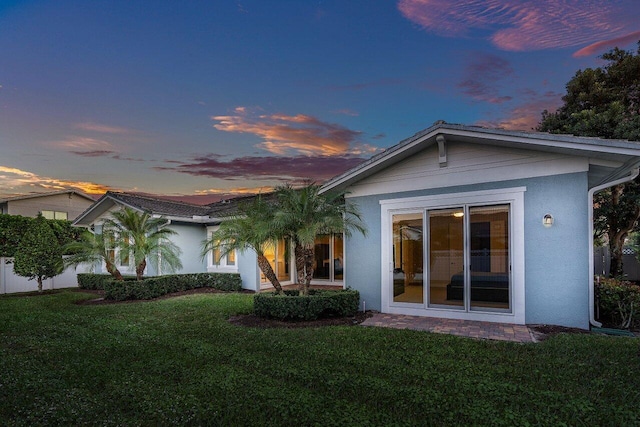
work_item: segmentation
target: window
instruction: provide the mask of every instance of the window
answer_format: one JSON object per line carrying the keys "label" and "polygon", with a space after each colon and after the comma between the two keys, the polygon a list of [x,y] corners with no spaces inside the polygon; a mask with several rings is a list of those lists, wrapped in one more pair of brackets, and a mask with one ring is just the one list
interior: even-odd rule
{"label": "window", "polygon": [[68,220],[68,216],[67,212],[54,211],[48,210],[42,210],[41,212],[42,216],[46,219],[64,220]]}
{"label": "window", "polygon": [[343,242],[343,235],[321,235],[316,238],[314,246],[315,257],[314,264],[314,271],[313,278],[318,280],[339,281],[343,280],[344,261]]}
{"label": "window", "polygon": [[[209,252],[207,259],[208,265],[207,267],[208,271],[228,270],[237,271],[236,261],[237,257],[235,249],[223,256],[224,249],[220,246],[219,246]],[[208,227],[208,233],[209,239],[213,232],[217,230],[218,226],[214,227]],[[221,242],[216,242],[219,244]]]}
{"label": "window", "polygon": [[[268,261],[280,282],[291,280],[290,273],[290,253],[288,249],[289,247],[289,240],[281,239],[274,243],[268,243],[263,246],[263,252]],[[260,275],[261,283],[266,283],[269,281],[261,270]]]}

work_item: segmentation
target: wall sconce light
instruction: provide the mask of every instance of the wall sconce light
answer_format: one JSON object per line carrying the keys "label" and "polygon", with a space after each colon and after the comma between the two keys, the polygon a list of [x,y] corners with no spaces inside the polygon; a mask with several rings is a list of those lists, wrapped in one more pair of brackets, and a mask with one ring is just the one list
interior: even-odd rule
{"label": "wall sconce light", "polygon": [[545,214],[542,220],[542,224],[547,228],[552,226],[554,222],[554,219],[552,215],[550,214]]}

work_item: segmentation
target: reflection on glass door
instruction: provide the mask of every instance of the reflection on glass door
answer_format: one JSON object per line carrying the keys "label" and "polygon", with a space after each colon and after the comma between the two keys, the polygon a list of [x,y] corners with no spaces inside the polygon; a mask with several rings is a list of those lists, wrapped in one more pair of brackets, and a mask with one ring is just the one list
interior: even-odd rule
{"label": "reflection on glass door", "polygon": [[429,305],[442,305],[458,307],[464,307],[465,288],[464,273],[464,239],[463,228],[464,212],[462,208],[446,209],[429,211],[428,215],[429,221]]}
{"label": "reflection on glass door", "polygon": [[424,299],[423,270],[423,213],[410,213],[408,214],[397,214],[392,216],[393,242],[393,302],[423,303]]}
{"label": "reflection on glass door", "polygon": [[[289,241],[282,239],[274,243],[266,243],[263,247],[263,252],[268,261],[275,273],[279,281],[285,281],[290,280],[289,263],[287,247]],[[261,282],[264,283],[269,282],[262,271],[260,273]]]}
{"label": "reflection on glass door", "polygon": [[509,294],[510,286],[509,261],[509,205],[498,205],[494,206],[469,207],[470,221],[470,282],[471,295],[470,306],[472,310],[485,308],[508,309],[510,298]]}

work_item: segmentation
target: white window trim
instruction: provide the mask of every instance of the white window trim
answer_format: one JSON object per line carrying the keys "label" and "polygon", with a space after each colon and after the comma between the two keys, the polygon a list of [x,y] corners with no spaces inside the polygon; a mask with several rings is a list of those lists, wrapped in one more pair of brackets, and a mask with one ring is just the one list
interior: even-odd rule
{"label": "white window trim", "polygon": [[[398,314],[505,323],[525,324],[525,282],[524,233],[524,194],[526,186],[502,189],[394,199],[381,200],[381,308],[384,313]],[[456,205],[485,204],[509,204],[511,208],[512,262],[512,309],[510,313],[503,312],[469,311],[439,307],[429,307],[424,304],[401,304],[393,303],[393,262],[391,254],[392,214],[421,211],[449,207]]]}
{"label": "white window trim", "polygon": [[[227,262],[227,255],[220,257],[220,263],[216,264],[214,262],[213,256],[213,252],[211,249],[207,254],[207,272],[238,273],[238,255],[237,251],[233,250],[235,257],[235,264],[229,265]],[[210,240],[212,233],[218,230],[220,226],[207,226],[207,240]]]}

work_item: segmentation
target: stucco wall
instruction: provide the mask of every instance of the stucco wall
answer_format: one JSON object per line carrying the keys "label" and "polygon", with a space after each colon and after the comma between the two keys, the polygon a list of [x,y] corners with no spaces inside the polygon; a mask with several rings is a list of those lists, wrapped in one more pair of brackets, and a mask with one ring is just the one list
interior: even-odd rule
{"label": "stucco wall", "polygon": [[[174,223],[167,227],[179,233],[170,237],[174,244],[178,246],[183,251],[180,257],[183,268],[175,273],[199,273],[206,272],[206,260],[201,257],[202,242],[206,237],[206,227],[203,225],[187,225]],[[167,274],[169,271],[161,271],[162,274]]]}
{"label": "stucco wall", "polygon": [[[587,172],[569,174],[424,190],[349,198],[361,209],[369,231],[366,239],[357,233],[346,240],[346,285],[358,290],[368,309],[381,310],[381,250],[380,246],[381,232],[381,213],[380,200],[516,187],[526,187],[524,224],[525,238],[525,290],[526,324],[543,323],[588,328],[588,229]],[[542,224],[542,217],[549,212],[556,220],[551,228],[545,228]]]}

